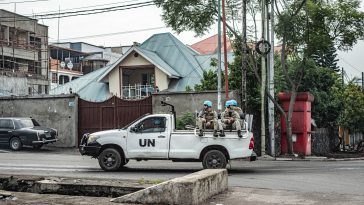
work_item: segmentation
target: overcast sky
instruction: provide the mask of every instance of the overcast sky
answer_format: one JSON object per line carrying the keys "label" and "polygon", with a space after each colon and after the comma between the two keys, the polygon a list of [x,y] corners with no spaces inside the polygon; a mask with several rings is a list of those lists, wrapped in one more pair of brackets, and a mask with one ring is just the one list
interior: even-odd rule
{"label": "overcast sky", "polygon": [[[74,42],[81,41],[97,45],[106,46],[111,46],[130,45],[134,42],[142,42],[155,33],[170,32],[185,44],[192,44],[217,33],[217,28],[213,28],[209,33],[201,37],[195,37],[194,32],[184,32],[178,35],[170,29],[165,27],[164,23],[161,18],[161,11],[155,5],[127,10],[109,12],[91,15],[68,17],[59,19],[59,31],[58,28],[58,18],[42,20],[38,22],[49,26],[49,42],[56,42],[58,39],[58,30],[59,32],[59,41],[70,41]],[[58,13],[59,7],[61,12],[66,12],[104,7],[109,7],[146,2],[150,0],[54,0],[0,0],[0,8],[14,12],[25,15],[30,15],[42,12],[47,12]],[[356,76],[361,77],[361,72],[364,72],[364,42],[362,41],[354,47],[352,51],[348,52],[339,52],[339,65],[345,69],[350,79]],[[364,0],[362,0],[362,9],[364,12]],[[97,37],[91,37],[89,36],[100,35]],[[103,34],[115,34],[113,35],[101,35]],[[15,4],[9,2],[20,2]]]}

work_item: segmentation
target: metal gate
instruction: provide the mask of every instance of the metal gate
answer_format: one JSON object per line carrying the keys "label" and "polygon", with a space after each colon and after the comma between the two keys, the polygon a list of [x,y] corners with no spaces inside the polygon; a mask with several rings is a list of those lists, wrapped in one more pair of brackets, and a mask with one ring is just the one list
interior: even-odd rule
{"label": "metal gate", "polygon": [[83,135],[83,134],[95,132],[103,130],[111,129],[120,128],[126,125],[141,116],[148,113],[152,113],[152,96],[139,100],[123,100],[115,96],[103,102],[91,102],[79,99],[78,108],[78,145]]}

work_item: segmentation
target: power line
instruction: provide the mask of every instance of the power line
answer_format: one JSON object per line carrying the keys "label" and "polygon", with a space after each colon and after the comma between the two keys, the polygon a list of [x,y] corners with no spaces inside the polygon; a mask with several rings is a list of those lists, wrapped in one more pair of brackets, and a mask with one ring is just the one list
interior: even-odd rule
{"label": "power line", "polygon": [[[106,4],[101,4],[88,6],[72,8],[70,9],[54,10],[41,12],[35,13],[36,14],[44,14],[58,12],[70,11],[78,9],[90,8],[102,6],[113,5],[123,3],[127,3],[132,2],[139,1],[141,0],[130,0],[126,1],[123,1],[117,2]],[[27,14],[24,16],[33,16],[34,14]]]}
{"label": "power line", "polygon": [[356,70],[361,73],[363,71],[361,71],[347,61],[343,58],[339,56],[338,56],[340,59],[348,65]]}
{"label": "power line", "polygon": [[154,30],[166,28],[167,27],[163,26],[161,27],[156,27],[143,29],[133,30],[126,31],[120,32],[111,33],[103,34],[98,34],[86,36],[73,37],[71,38],[60,39],[60,41],[74,40],[78,39],[89,38],[94,38],[108,36],[123,34],[134,33],[138,32]]}
{"label": "power line", "polygon": [[143,2],[131,4],[117,6],[111,7],[102,8],[94,9],[83,10],[73,11],[58,13],[60,12],[46,14],[34,15],[36,17],[40,17],[42,18],[44,16],[57,16],[58,19],[58,15],[65,15],[78,13],[87,12],[92,12],[99,11],[110,10],[120,8],[124,8],[124,7],[140,5],[151,3],[153,3],[153,1],[146,1],[148,2]]}
{"label": "power line", "polygon": [[48,0],[27,0],[25,1],[20,1],[6,2],[0,2],[0,4],[12,4],[17,3],[15,4],[24,3],[36,2],[45,1],[50,1]]}
{"label": "power line", "polygon": [[[68,17],[79,16],[95,14],[117,11],[126,10],[155,5],[152,1],[148,1],[150,2],[145,2],[133,4],[124,5],[115,7],[111,7],[96,9],[100,11],[95,12],[95,9],[91,10],[83,10],[71,12],[66,12],[53,14],[45,15],[39,15],[38,21],[40,19],[55,19]],[[14,16],[10,16],[8,17],[0,17],[0,19],[3,18],[7,18],[10,20],[3,20],[0,22],[5,22],[24,21],[33,21],[37,19],[24,19],[27,17],[19,18],[14,18]],[[56,16],[58,15],[63,15],[61,16]],[[16,19],[21,19],[19,20],[14,20]],[[86,12],[87,13],[82,13],[82,12]]]}

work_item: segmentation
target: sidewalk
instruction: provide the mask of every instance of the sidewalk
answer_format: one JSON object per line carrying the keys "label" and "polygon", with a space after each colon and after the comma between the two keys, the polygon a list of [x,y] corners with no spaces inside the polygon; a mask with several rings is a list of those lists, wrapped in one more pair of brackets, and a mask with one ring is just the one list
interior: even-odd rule
{"label": "sidewalk", "polygon": [[259,156],[257,160],[268,161],[345,161],[360,160],[364,160],[364,153],[332,153],[334,154],[329,154],[328,157],[324,156],[309,156],[299,157],[296,155],[295,157],[285,156],[281,156],[273,157],[268,155],[260,156]]}
{"label": "sidewalk", "polygon": [[[283,204],[306,205],[341,205],[345,204],[356,205],[360,205],[364,204],[364,196],[356,195],[324,194],[326,193],[303,193],[286,190],[275,190],[255,188],[233,187],[229,187],[228,191],[213,197],[201,204],[204,205],[236,205],[240,204],[249,205],[279,205]],[[118,203],[109,202],[111,198],[103,197],[75,196],[71,196],[48,194],[41,194],[18,192],[8,192],[0,190],[0,204],[13,205],[18,205],[22,204],[27,205],[37,205],[41,204],[58,205],[84,204],[91,205],[97,205],[101,204],[106,205],[117,205]],[[1,199],[2,194],[9,195],[3,199]]]}

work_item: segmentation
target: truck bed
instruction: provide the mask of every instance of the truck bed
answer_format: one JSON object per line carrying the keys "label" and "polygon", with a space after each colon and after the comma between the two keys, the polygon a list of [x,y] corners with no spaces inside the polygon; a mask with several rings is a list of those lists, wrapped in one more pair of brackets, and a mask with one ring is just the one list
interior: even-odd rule
{"label": "truck bed", "polygon": [[[175,135],[173,134],[182,135],[194,135],[199,137],[201,136],[198,136],[198,132],[195,128],[195,130],[175,130],[170,134]],[[239,138],[237,132],[237,130],[231,130],[233,131],[228,130],[224,130],[225,134],[225,136],[223,137],[218,136],[218,138]],[[200,137],[202,138],[217,138],[213,136],[213,130],[211,129],[209,129],[204,131],[204,135]],[[242,134],[244,139],[249,137],[248,134],[251,133],[246,130],[242,130]]]}

